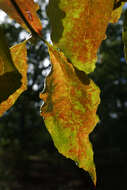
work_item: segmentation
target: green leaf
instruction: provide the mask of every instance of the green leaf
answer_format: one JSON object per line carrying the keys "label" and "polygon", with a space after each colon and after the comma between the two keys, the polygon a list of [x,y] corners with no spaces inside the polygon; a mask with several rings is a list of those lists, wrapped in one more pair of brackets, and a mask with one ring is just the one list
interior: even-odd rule
{"label": "green leaf", "polygon": [[9,48],[5,38],[4,33],[1,27],[0,30],[0,103],[5,100],[18,89],[21,85],[21,75],[16,68],[13,63]]}
{"label": "green leaf", "polygon": [[124,19],[123,28],[122,37],[124,44],[124,52],[126,61],[127,63],[127,10],[125,10],[124,15]]}
{"label": "green leaf", "polygon": [[88,171],[91,176],[94,183],[96,184],[96,174],[95,167],[93,159],[93,153],[92,146],[89,140],[89,135],[92,131],[96,125],[99,119],[96,113],[97,108],[100,101],[99,95],[100,91],[93,81],[88,78],[84,72],[76,70],[67,60],[63,53],[57,51],[53,47],[49,46],[49,52],[52,64],[52,71],[48,77],[47,76],[45,94],[40,94],[40,98],[44,100],[44,104],[41,109],[41,114],[44,118],[45,123],[47,128],[53,139],[55,145],[60,153],[61,153],[68,158],[70,158],[76,162],[78,166]]}
{"label": "green leaf", "polygon": [[114,4],[114,0],[92,0],[94,1],[86,0],[50,0],[47,10],[47,13],[49,17],[52,31],[51,37],[54,45],[61,50],[74,66],[83,71],[89,73],[93,71],[95,67],[95,65],[97,58],[97,52],[100,45],[102,41],[105,37],[105,32],[112,13],[113,8]]}

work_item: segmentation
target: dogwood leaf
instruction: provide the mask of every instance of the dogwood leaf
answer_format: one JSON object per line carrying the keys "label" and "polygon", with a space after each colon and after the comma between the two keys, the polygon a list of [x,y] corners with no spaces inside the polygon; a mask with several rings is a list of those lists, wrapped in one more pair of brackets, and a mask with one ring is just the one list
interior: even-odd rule
{"label": "dogwood leaf", "polygon": [[[16,3],[22,12],[27,21],[38,34],[40,34],[42,29],[42,26],[40,20],[37,15],[36,13],[39,8],[38,4],[36,2],[35,4],[33,0],[15,0]],[[20,23],[23,27],[29,31],[29,30],[20,16],[14,7],[10,0],[0,0],[0,8],[4,11],[12,18],[16,20],[16,22]]]}
{"label": "dogwood leaf", "polygon": [[70,61],[76,67],[80,70],[87,72],[85,73],[89,73],[94,70],[97,57],[97,52],[102,40],[105,38],[105,32],[112,13],[113,8],[114,4],[114,0],[93,0],[95,1],[87,0],[50,0],[49,5],[47,9],[47,13],[49,17],[52,30],[51,37],[54,45],[58,48],[63,51],[65,55]]}
{"label": "dogwood leaf", "polygon": [[52,64],[52,71],[47,78],[45,93],[40,93],[40,98],[44,100],[44,104],[41,108],[41,114],[44,118],[44,120],[48,130],[52,137],[55,145],[60,153],[61,153],[68,158],[70,158],[76,162],[78,166],[88,171],[91,176],[94,183],[96,183],[96,174],[95,167],[93,159],[93,153],[92,146],[89,140],[89,135],[92,131],[96,125],[99,119],[96,113],[98,105],[100,101],[99,95],[100,91],[93,81],[88,78],[85,73],[74,68],[71,63],[69,63],[63,53],[59,52],[50,46],[49,47],[49,51]]}
{"label": "dogwood leaf", "polygon": [[0,103],[5,100],[18,89],[21,85],[21,75],[16,68],[13,62],[8,45],[2,27],[0,27]]}

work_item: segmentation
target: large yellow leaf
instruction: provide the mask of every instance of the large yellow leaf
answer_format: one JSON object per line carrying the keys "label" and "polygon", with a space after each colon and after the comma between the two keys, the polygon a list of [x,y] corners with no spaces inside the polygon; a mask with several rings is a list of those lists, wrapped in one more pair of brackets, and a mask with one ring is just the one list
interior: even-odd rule
{"label": "large yellow leaf", "polygon": [[21,75],[18,71],[13,63],[13,62],[8,45],[5,37],[3,29],[0,26],[0,103],[5,100],[18,89],[21,85]]}
{"label": "large yellow leaf", "polygon": [[[27,63],[26,65],[27,58],[26,41],[23,42],[19,44],[14,46],[10,49],[12,58],[13,59],[13,63],[14,63],[17,69],[22,76],[21,83],[22,81],[21,87],[15,91],[12,95],[9,96],[7,100],[6,100],[1,103],[0,104],[0,116],[12,106],[20,95],[21,93],[27,89]],[[10,82],[8,77],[8,83]],[[2,89],[0,89],[0,92],[2,92]],[[4,84],[4,79],[3,81],[3,86]],[[15,79],[16,81],[16,78]]]}
{"label": "large yellow leaf", "polygon": [[95,167],[93,159],[93,153],[92,146],[89,140],[89,135],[94,128],[98,121],[98,116],[97,118],[96,112],[98,105],[100,101],[99,95],[100,91],[93,81],[88,78],[85,73],[81,71],[75,70],[71,63],[69,63],[63,54],[54,49],[50,45],[49,50],[52,66],[52,71],[47,78],[45,93],[44,94],[40,93],[40,98],[44,100],[44,104],[41,108],[41,114],[44,118],[44,120],[48,130],[52,137],[55,145],[60,153],[73,160],[78,164],[78,166],[88,171],[91,176],[94,183],[96,183],[96,174]]}
{"label": "large yellow leaf", "polygon": [[[36,32],[40,34],[42,29],[42,26],[40,20],[37,15],[36,12],[39,8],[38,4],[36,2],[35,4],[33,0],[15,0],[15,1],[22,12],[27,21],[33,28]],[[28,30],[29,30],[20,16],[17,12],[13,5],[12,4],[10,0],[0,0],[0,9],[1,9],[7,13],[10,17],[14,19],[19,23],[25,28]]]}
{"label": "large yellow leaf", "polygon": [[52,27],[52,32],[51,37],[54,45],[62,50],[67,58],[71,61],[73,65],[77,67],[80,70],[82,70],[88,73],[92,72],[94,70],[97,57],[96,55],[101,42],[105,37],[105,32],[112,13],[113,8],[114,4],[114,0],[58,0],[49,0],[49,5],[47,9],[47,13],[50,19],[51,29]]}

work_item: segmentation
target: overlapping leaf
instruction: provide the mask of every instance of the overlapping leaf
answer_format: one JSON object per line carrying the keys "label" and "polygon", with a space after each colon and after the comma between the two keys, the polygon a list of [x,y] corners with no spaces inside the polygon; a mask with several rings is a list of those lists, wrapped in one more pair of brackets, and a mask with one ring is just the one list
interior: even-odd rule
{"label": "overlapping leaf", "polygon": [[52,30],[52,35],[51,35],[54,46],[55,45],[63,51],[65,55],[72,63],[75,66],[79,69],[89,73],[93,71],[95,67],[96,58],[97,51],[102,41],[105,37],[105,32],[112,13],[113,8],[114,4],[114,0],[93,0],[95,1],[87,0],[50,0],[49,5],[47,9],[47,13],[50,19]]}
{"label": "overlapping leaf", "polygon": [[[13,60],[13,64],[14,62],[15,66],[19,72],[22,76],[21,83],[22,81],[21,87],[15,91],[12,95],[9,96],[7,100],[6,100],[1,103],[0,104],[0,116],[12,106],[23,91],[25,91],[27,87],[27,63],[26,65],[27,57],[26,42],[26,41],[19,44],[14,46],[10,49],[12,58]],[[1,94],[4,87],[2,88],[0,88],[0,92]],[[10,83],[11,82],[9,78],[6,79],[8,79],[8,83]],[[5,83],[4,83],[5,81],[3,80],[3,87]],[[16,81],[16,78],[15,79]],[[14,82],[15,84],[15,81]]]}
{"label": "overlapping leaf", "polygon": [[5,100],[21,86],[21,75],[18,71],[13,63],[13,62],[8,45],[5,37],[3,29],[0,26],[0,103]]}
{"label": "overlapping leaf", "polygon": [[7,72],[11,72],[15,70],[15,65],[14,67],[13,63],[10,53],[9,48],[7,43],[6,38],[4,34],[4,32],[1,26],[0,28],[0,75],[2,75],[6,73]]}
{"label": "overlapping leaf", "polygon": [[[32,0],[15,0],[15,1],[21,10],[27,21],[34,29],[38,34],[40,34],[42,29],[42,26],[40,20],[37,15],[36,12],[39,8],[38,4],[34,3],[34,1]],[[12,4],[10,0],[0,0],[0,9],[4,10],[10,17],[14,19],[19,23],[25,28],[29,31],[29,30],[20,16],[17,12],[13,5]]]}
{"label": "overlapping leaf", "polygon": [[94,83],[94,82],[87,77],[86,74],[81,71],[75,70],[71,63],[68,62],[62,52],[58,52],[51,47],[49,47],[49,51],[52,64],[53,65],[52,72],[47,78],[46,86],[46,90],[44,94],[40,94],[40,96],[45,102],[41,109],[41,113],[44,118],[45,123],[48,129],[48,130],[52,137],[55,145],[60,153],[73,160],[78,164],[78,166],[88,171],[92,178],[95,184],[96,182],[96,173],[93,158],[93,152],[91,144],[89,140],[89,135],[94,128],[98,120],[96,113],[97,108],[100,101],[99,96],[99,91],[98,87]]}

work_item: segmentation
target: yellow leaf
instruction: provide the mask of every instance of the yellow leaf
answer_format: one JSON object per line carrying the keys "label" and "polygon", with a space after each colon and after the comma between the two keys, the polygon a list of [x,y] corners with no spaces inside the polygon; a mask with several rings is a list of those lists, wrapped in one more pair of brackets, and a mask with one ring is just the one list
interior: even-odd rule
{"label": "yellow leaf", "polygon": [[72,64],[68,62],[63,53],[56,51],[53,47],[49,46],[49,51],[52,64],[52,71],[47,78],[45,93],[44,94],[40,93],[40,98],[44,100],[44,104],[41,108],[41,114],[44,118],[45,123],[47,128],[53,139],[55,145],[60,153],[73,160],[78,164],[78,166],[88,171],[91,176],[94,183],[96,184],[96,174],[95,167],[93,159],[93,153],[92,146],[89,140],[89,135],[94,128],[98,121],[98,117],[96,113],[97,108],[100,101],[99,95],[100,91],[93,81],[88,78],[84,72],[76,70],[72,65]]}
{"label": "yellow leaf", "polygon": [[14,67],[13,63],[10,53],[9,49],[4,33],[3,29],[0,27],[0,75],[2,75],[6,73],[6,72],[10,72],[15,70],[15,65]]}
{"label": "yellow leaf", "polygon": [[5,100],[18,89],[21,85],[21,75],[18,71],[13,63],[13,62],[8,45],[5,37],[3,29],[0,26],[0,103]]}
{"label": "yellow leaf", "polygon": [[112,23],[116,23],[120,17],[122,12],[122,9],[125,3],[121,3],[121,6],[113,10],[112,13],[110,21]]}
{"label": "yellow leaf", "polygon": [[93,71],[95,67],[95,65],[97,58],[97,52],[100,45],[102,41],[105,37],[105,32],[112,13],[113,8],[114,4],[114,0],[70,0],[50,0],[49,5],[47,9],[47,13],[49,17],[52,30],[51,37],[54,45],[58,48],[63,51],[65,55],[72,63],[76,67],[80,70],[85,71],[83,72],[89,73]]}
{"label": "yellow leaf", "polygon": [[[27,21],[33,28],[38,34],[41,34],[42,26],[40,20],[37,15],[36,12],[39,8],[38,4],[36,2],[35,4],[33,0],[15,0],[16,3],[22,12]],[[17,12],[13,5],[12,4],[10,0],[0,0],[0,8],[7,13],[10,17],[14,19],[19,23],[25,28],[29,31],[29,30],[20,16]]]}
{"label": "yellow leaf", "polygon": [[[20,88],[16,90],[13,94],[9,96],[7,100],[6,100],[1,103],[0,104],[0,116],[12,106],[20,95],[21,93],[27,89],[27,63],[26,65],[27,58],[26,41],[25,41],[21,43],[12,47],[10,50],[13,61],[13,64],[14,62],[16,68],[22,76],[21,83],[22,83]],[[3,90],[1,89],[0,89],[1,92]],[[4,81],[3,79],[3,83],[4,85]],[[10,82],[9,80],[8,83]]]}

